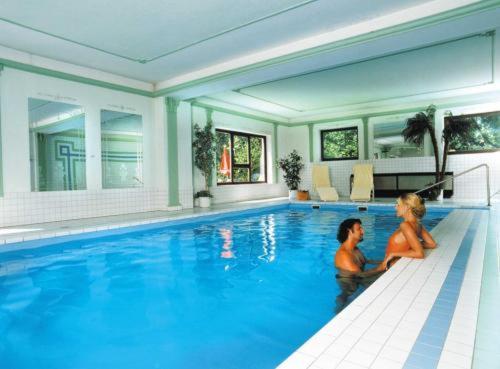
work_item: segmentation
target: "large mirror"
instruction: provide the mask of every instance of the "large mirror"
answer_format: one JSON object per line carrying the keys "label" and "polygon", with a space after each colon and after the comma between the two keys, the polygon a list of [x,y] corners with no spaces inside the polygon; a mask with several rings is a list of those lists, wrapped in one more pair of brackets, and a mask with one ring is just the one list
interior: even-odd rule
{"label": "large mirror", "polygon": [[373,129],[373,158],[376,159],[413,157],[417,157],[424,156],[424,151],[423,144],[419,146],[414,144],[404,142],[402,132],[405,127],[405,121],[394,121],[392,122],[385,122],[375,123]]}
{"label": "large mirror", "polygon": [[85,130],[85,116],[82,106],[33,98],[28,98],[29,120],[30,150],[31,184],[32,191],[47,191],[80,190],[86,189]]}
{"label": "large mirror", "polygon": [[102,182],[103,188],[109,189],[114,188],[124,188],[139,187],[143,186],[143,140],[142,117],[141,115],[105,110],[101,110],[101,147],[102,169]]}

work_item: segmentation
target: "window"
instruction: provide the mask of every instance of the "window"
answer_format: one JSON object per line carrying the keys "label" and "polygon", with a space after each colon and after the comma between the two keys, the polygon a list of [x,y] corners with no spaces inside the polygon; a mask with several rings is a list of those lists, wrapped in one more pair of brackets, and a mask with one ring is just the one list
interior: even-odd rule
{"label": "window", "polygon": [[75,105],[32,98],[28,98],[29,122],[31,186],[32,191],[47,191],[80,190],[86,189],[85,128],[85,115],[82,107]]}
{"label": "window", "polygon": [[351,127],[347,128],[344,128],[328,130],[321,130],[321,160],[325,161],[330,160],[341,160],[358,159],[359,156],[358,151],[358,127]]}
{"label": "window", "polygon": [[396,121],[392,122],[382,122],[374,124],[373,137],[373,153],[374,159],[396,158],[407,157],[419,157],[424,156],[423,144],[419,145],[405,142],[402,133],[406,126],[405,121]]}
{"label": "window", "polygon": [[261,183],[267,182],[266,165],[267,160],[266,155],[266,138],[262,136],[244,133],[221,130],[216,130],[217,144],[217,153],[216,157],[217,163],[217,184],[224,184]]}
{"label": "window", "polygon": [[[481,152],[491,152],[500,150],[500,112],[492,112],[488,113],[474,114],[460,116],[460,117],[471,118],[475,119],[479,127],[472,134],[472,139],[466,142],[457,139],[451,140],[450,144],[449,153],[453,154]],[[445,121],[445,125],[448,118],[446,116]]]}
{"label": "window", "polygon": [[102,185],[104,189],[119,188],[142,187],[143,147],[142,118],[140,115],[105,110],[101,110],[101,143],[102,177]]}

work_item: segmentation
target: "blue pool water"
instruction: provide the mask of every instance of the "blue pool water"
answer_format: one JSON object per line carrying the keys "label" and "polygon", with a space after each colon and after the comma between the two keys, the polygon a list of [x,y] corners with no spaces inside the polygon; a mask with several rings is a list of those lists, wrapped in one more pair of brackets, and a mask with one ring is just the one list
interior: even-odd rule
{"label": "blue pool water", "polygon": [[[55,245],[0,253],[0,365],[1,369],[58,368],[167,368],[262,369],[275,367],[336,314],[341,293],[332,264],[333,256],[338,244],[335,239],[338,223],[348,217],[361,217],[366,233],[361,248],[369,258],[382,258],[387,237],[399,224],[392,208],[373,207],[367,212],[359,213],[353,206],[316,210],[299,206],[282,206],[263,210],[175,223],[160,228],[66,242]],[[424,223],[429,230],[447,215],[448,209],[429,212]]]}

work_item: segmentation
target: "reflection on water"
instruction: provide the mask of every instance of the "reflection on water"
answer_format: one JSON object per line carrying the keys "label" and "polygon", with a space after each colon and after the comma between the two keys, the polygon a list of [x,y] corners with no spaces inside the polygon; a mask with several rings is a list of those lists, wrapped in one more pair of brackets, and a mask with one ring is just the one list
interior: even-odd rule
{"label": "reflection on water", "polygon": [[232,250],[233,241],[232,236],[232,229],[222,228],[218,231],[224,242],[222,246],[223,251],[222,249],[220,256],[225,259],[231,259],[235,257],[235,256]]}
{"label": "reflection on water", "polygon": [[260,222],[262,239],[262,247],[263,251],[262,255],[258,256],[259,259],[264,261],[271,262],[275,261],[276,253],[276,249],[275,226],[275,222],[274,215],[273,214],[262,218]]}

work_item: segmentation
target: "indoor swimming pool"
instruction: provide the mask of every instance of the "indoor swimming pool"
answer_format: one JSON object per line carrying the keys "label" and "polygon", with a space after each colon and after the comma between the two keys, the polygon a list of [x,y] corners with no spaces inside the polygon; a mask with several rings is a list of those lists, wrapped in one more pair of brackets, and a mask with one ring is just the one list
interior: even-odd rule
{"label": "indoor swimming pool", "polygon": [[[261,209],[132,228],[112,234],[108,231],[85,236],[44,240],[44,247],[11,247],[0,255],[0,364],[4,369],[41,368],[192,368],[255,369],[274,368],[331,319],[363,289],[346,293],[336,281],[333,256],[337,248],[336,233],[339,223],[348,217],[361,218],[366,235],[360,247],[369,259],[382,259],[388,237],[398,226],[400,219],[396,218],[393,206],[373,206],[361,213],[355,206],[322,206],[320,210],[298,205],[281,205]],[[450,208],[431,208],[422,222],[430,230],[448,215]]]}

